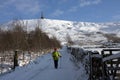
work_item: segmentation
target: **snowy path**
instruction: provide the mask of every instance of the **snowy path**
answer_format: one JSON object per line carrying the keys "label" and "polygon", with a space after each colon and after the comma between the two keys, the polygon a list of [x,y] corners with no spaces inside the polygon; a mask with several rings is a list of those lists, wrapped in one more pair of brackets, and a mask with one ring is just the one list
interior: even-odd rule
{"label": "snowy path", "polygon": [[64,47],[60,52],[62,54],[62,58],[59,61],[59,67],[58,69],[54,69],[53,62],[51,55],[51,54],[44,55],[36,60],[36,61],[28,65],[23,68],[24,67],[20,68],[17,68],[16,71],[13,72],[9,74],[2,76],[0,76],[0,80],[87,80],[87,75],[86,75],[83,67],[81,63],[81,65],[79,69],[75,67],[76,66],[72,63],[74,62],[71,62],[70,57],[70,53],[69,55]]}

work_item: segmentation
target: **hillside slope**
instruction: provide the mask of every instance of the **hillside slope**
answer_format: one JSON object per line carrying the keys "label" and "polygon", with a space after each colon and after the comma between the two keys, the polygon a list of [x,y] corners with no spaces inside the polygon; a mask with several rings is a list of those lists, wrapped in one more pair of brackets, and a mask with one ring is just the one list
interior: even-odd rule
{"label": "hillside slope", "polygon": [[[74,42],[81,44],[84,42],[85,44],[87,41],[88,45],[89,43],[94,44],[100,42],[105,42],[107,41],[106,37],[103,36],[103,33],[113,33],[117,34],[118,37],[120,33],[120,22],[102,23],[98,23],[82,22],[68,21],[60,20],[44,19],[34,19],[32,20],[20,20],[21,24],[25,26],[24,29],[26,29],[28,31],[34,30],[36,28],[34,27],[39,27],[45,32],[49,35],[49,37],[55,36],[56,37],[62,42],[65,43],[67,39],[66,38],[67,35],[69,35]],[[2,29],[11,29],[13,27],[12,23],[13,23],[12,21],[7,23],[2,26]]]}

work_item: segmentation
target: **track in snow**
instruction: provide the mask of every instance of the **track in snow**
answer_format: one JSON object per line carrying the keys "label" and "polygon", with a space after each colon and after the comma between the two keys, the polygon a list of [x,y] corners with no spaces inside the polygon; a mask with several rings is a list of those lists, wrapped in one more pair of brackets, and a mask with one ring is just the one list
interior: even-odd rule
{"label": "track in snow", "polygon": [[61,50],[60,51],[60,52],[62,56],[62,57],[59,61],[59,67],[58,69],[54,69],[53,61],[52,58],[51,54],[47,54],[42,56],[35,61],[35,63],[29,65],[23,68],[21,68],[15,69],[17,70],[13,72],[2,77],[0,77],[0,80],[78,80],[82,79],[83,80],[87,80],[87,74],[86,76],[85,71],[81,63],[80,69],[75,69],[78,67],[74,67],[76,66],[72,63],[74,62],[71,62],[70,58],[71,56],[68,52],[67,54],[67,49],[65,47]]}

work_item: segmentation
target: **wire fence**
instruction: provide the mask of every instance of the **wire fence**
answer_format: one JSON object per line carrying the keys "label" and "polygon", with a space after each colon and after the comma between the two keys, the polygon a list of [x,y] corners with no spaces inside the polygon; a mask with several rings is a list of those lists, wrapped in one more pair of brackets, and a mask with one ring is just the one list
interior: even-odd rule
{"label": "wire fence", "polygon": [[4,73],[12,69],[12,68],[14,64],[13,59],[14,61],[14,56],[13,58],[14,53],[12,52],[3,52],[1,53],[0,54],[0,74]]}
{"label": "wire fence", "polygon": [[[17,51],[17,53],[14,52],[16,51],[7,51],[5,52],[1,52],[0,55],[0,74],[3,74],[15,69],[15,67],[20,66],[24,66],[28,64],[32,61],[35,60],[35,59],[45,53],[41,52],[35,52],[37,53],[26,51]],[[14,55],[17,54],[17,56]],[[16,63],[17,61],[17,65]]]}

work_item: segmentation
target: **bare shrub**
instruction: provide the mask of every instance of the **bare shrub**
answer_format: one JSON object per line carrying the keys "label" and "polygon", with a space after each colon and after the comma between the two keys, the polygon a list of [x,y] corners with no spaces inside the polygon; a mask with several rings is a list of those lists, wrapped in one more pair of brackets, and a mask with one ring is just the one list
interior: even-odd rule
{"label": "bare shrub", "polygon": [[117,37],[116,34],[102,34],[109,40],[107,41],[111,41],[115,43],[120,43],[120,37]]}
{"label": "bare shrub", "polygon": [[8,30],[4,31],[0,29],[0,50],[8,51],[9,50],[13,50],[13,51],[17,49],[24,51],[29,51],[27,50],[32,51],[30,50],[35,51],[39,51],[52,48],[55,47],[61,47],[60,42],[60,41],[55,38],[56,37],[50,38],[48,37],[46,33],[41,30],[40,28],[35,26],[36,28],[36,29],[30,32],[26,32],[28,31],[23,28],[26,27],[27,27],[27,25],[25,26],[23,22],[22,21],[20,22],[21,21],[17,21],[12,24],[13,28]]}
{"label": "bare shrub", "polygon": [[66,40],[68,44],[69,45],[73,45],[74,43],[71,38],[69,34],[66,34]]}

